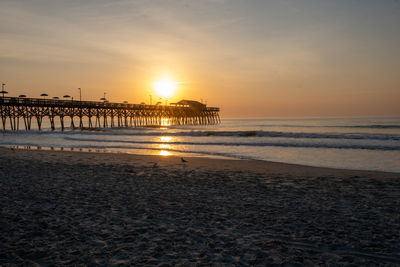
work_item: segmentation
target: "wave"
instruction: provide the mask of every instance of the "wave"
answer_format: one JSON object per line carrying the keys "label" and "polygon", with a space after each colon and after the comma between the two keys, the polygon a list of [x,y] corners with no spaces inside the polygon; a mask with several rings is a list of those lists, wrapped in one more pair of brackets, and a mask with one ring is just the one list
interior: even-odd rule
{"label": "wave", "polygon": [[241,146],[264,147],[282,147],[305,148],[313,148],[336,149],[355,149],[372,150],[395,151],[400,151],[400,146],[393,145],[393,146],[384,145],[356,144],[338,144],[316,143],[305,143],[283,142],[248,142],[244,143],[236,142],[198,142],[176,141],[169,142],[151,141],[110,140],[94,139],[66,137],[64,137],[65,140],[85,142],[104,143],[108,143],[110,144],[115,143],[136,144],[159,145],[180,145],[203,146],[229,146],[234,147]]}
{"label": "wave", "polygon": [[107,129],[99,131],[69,131],[61,132],[53,131],[55,132],[35,131],[28,132],[22,131],[6,131],[3,133],[15,134],[38,135],[51,135],[56,134],[70,136],[77,136],[75,135],[84,136],[173,136],[180,137],[178,136],[186,137],[184,136],[193,137],[250,137],[284,138],[305,139],[328,139],[371,140],[382,140],[386,141],[395,140],[393,141],[400,140],[400,134],[383,134],[361,133],[322,133],[290,132],[253,130],[255,131],[176,131],[178,132],[170,131],[163,131],[144,129],[128,129],[125,128],[121,129]]}
{"label": "wave", "polygon": [[355,125],[353,126],[341,126],[344,128],[364,128],[369,129],[367,128],[374,129],[400,129],[400,125]]}
{"label": "wave", "polygon": [[[167,133],[163,135],[180,136],[204,136],[241,137],[270,137],[295,138],[328,139],[354,139],[358,140],[362,139],[377,140],[400,140],[400,135],[392,134],[366,134],[344,133],[340,134],[326,133],[314,133],[292,132],[268,131],[263,131],[258,131],[195,131],[187,132]],[[158,136],[153,133],[149,133],[149,135],[153,135]]]}
{"label": "wave", "polygon": [[377,124],[371,125],[311,125],[281,124],[261,124],[257,125],[253,125],[256,127],[273,127],[294,128],[352,128],[371,129],[400,129],[400,125],[381,125]]}
{"label": "wave", "polygon": [[14,147],[21,148],[26,148],[30,149],[35,148],[45,149],[62,148],[72,149],[70,148],[77,149],[92,149],[103,150],[100,152],[106,152],[110,149],[126,149],[141,150],[162,151],[166,151],[187,154],[195,154],[202,155],[223,157],[236,159],[253,160],[257,160],[257,158],[253,157],[234,154],[219,152],[198,151],[190,150],[184,150],[167,148],[163,148],[145,147],[147,148],[131,146],[113,145],[106,146],[94,145],[72,146],[65,146],[61,147],[57,146],[41,146],[37,144],[27,143],[15,143],[13,144],[6,144],[8,145],[1,144],[1,146],[9,147],[16,148]]}

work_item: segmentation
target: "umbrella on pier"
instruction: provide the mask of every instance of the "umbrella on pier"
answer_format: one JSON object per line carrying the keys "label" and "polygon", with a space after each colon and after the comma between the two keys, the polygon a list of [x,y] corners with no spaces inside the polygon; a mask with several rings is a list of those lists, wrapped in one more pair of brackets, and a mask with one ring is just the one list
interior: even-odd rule
{"label": "umbrella on pier", "polygon": [[49,95],[45,93],[43,93],[39,96],[43,96],[44,100],[46,96],[47,96]]}
{"label": "umbrella on pier", "polygon": [[8,94],[8,92],[3,90],[1,91],[0,92],[1,95],[2,93],[3,97],[4,99],[4,95],[7,94]]}
{"label": "umbrella on pier", "polygon": [[17,97],[21,98],[25,98],[27,96],[23,94],[22,94]]}
{"label": "umbrella on pier", "polygon": [[107,101],[106,98],[102,97],[104,98],[100,98],[100,100],[105,101]]}
{"label": "umbrella on pier", "polygon": [[125,104],[126,104],[129,102],[127,101],[122,102]]}
{"label": "umbrella on pier", "polygon": [[68,95],[64,95],[63,98],[70,98],[72,96]]}
{"label": "umbrella on pier", "polygon": [[60,98],[56,96],[57,97],[53,97],[54,100],[58,100]]}

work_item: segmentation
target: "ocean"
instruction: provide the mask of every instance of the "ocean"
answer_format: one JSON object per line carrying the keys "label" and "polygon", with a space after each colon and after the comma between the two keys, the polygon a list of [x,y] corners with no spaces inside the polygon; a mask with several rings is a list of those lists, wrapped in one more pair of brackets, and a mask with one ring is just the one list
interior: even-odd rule
{"label": "ocean", "polygon": [[400,172],[400,118],[329,118],[261,119],[222,119],[221,125],[205,126],[174,126],[158,128],[116,128],[110,129],[53,131],[45,124],[43,131],[11,131],[7,130],[0,132],[0,146],[36,149],[46,149],[103,152],[116,152],[138,154],[176,155],[184,157],[190,156],[201,157],[263,160],[315,166],[363,170],[375,170],[393,172]]}

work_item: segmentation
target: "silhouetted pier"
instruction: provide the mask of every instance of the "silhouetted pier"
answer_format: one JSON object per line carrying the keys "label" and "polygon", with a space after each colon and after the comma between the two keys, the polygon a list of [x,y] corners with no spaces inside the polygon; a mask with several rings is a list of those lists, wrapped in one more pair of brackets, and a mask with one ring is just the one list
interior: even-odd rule
{"label": "silhouetted pier", "polygon": [[213,107],[209,107],[197,101],[183,100],[177,103],[173,103],[169,105],[152,105],[88,101],[62,100],[29,98],[13,97],[0,97],[0,113],[3,129],[5,131],[8,124],[11,130],[19,130],[21,118],[25,130],[30,130],[33,121],[36,120],[38,129],[41,130],[43,119],[48,117],[52,131],[56,129],[57,120],[59,122],[61,131],[66,128],[65,119],[67,117],[72,129],[79,128],[81,129],[90,128],[127,127],[144,127],[174,125],[210,125],[220,123],[219,112],[219,108]]}

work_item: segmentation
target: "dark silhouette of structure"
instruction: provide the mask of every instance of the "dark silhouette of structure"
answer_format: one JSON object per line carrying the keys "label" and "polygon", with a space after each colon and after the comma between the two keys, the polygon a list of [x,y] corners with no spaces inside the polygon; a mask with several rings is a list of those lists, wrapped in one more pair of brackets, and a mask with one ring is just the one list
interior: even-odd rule
{"label": "dark silhouette of structure", "polygon": [[[169,125],[210,125],[220,123],[219,108],[215,107],[209,107],[197,101],[184,100],[170,105],[153,105],[103,102],[93,101],[82,101],[66,100],[17,97],[2,97],[0,100],[0,113],[3,129],[4,131],[8,122],[11,130],[19,130],[20,120],[23,119],[25,130],[31,130],[32,119],[36,119],[38,129],[41,130],[43,118],[48,118],[50,122],[50,126],[52,130],[56,130],[56,119],[59,118],[61,130],[65,130],[65,118],[69,118],[71,123],[70,127],[83,129],[86,128],[129,127],[145,127]],[[75,126],[74,118],[79,118],[79,126]],[[87,117],[87,121],[83,120]]]}

